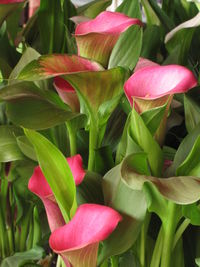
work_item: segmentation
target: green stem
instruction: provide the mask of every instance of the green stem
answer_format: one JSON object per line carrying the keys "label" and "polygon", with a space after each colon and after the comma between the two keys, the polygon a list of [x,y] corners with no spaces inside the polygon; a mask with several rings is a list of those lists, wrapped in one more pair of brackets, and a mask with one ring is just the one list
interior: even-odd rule
{"label": "green stem", "polygon": [[32,220],[32,213],[33,209],[32,205],[31,205],[28,210],[26,214],[26,217],[25,215],[21,222],[21,229],[20,238],[19,243],[20,241],[19,247],[20,252],[25,251],[26,247],[26,243],[29,229],[30,224]]}
{"label": "green stem", "polygon": [[108,267],[108,259],[107,259],[99,266],[102,267]]}
{"label": "green stem", "polygon": [[175,234],[173,245],[173,249],[174,249],[177,243],[181,237],[183,233],[189,225],[190,223],[190,219],[188,219],[186,218],[182,223],[177,230]]}
{"label": "green stem", "polygon": [[68,121],[67,120],[66,125],[68,132],[69,139],[70,145],[70,152],[71,156],[74,156],[77,152],[76,136],[76,130],[75,132],[70,121]]}
{"label": "green stem", "polygon": [[162,231],[163,231],[162,227],[161,227],[158,235],[157,238],[154,249],[151,261],[150,267],[159,267],[160,265],[161,254],[162,250],[163,240],[163,235]]}
{"label": "green stem", "polygon": [[111,259],[111,267],[118,267],[118,257],[114,256],[112,256]]}
{"label": "green stem", "polygon": [[161,262],[161,267],[170,267],[172,250],[173,246],[175,229],[176,229],[176,215],[177,207],[175,203],[169,202],[168,207],[169,207],[168,212],[168,218],[163,224],[163,231],[164,235],[163,246]]}
{"label": "green stem", "polygon": [[57,260],[56,267],[60,267],[61,265],[61,257],[62,256],[58,255]]}
{"label": "green stem", "polygon": [[145,260],[146,252],[145,254],[146,250],[146,243],[147,233],[151,217],[151,214],[148,212],[147,212],[144,223],[141,230],[141,233],[140,238],[141,236],[140,243],[140,263],[141,267],[145,267]]}
{"label": "green stem", "polygon": [[89,171],[93,171],[94,170],[95,158],[95,151],[97,148],[98,136],[97,132],[97,128],[95,126],[95,122],[90,121],[92,122],[91,123],[89,133],[89,154],[88,165],[88,169]]}

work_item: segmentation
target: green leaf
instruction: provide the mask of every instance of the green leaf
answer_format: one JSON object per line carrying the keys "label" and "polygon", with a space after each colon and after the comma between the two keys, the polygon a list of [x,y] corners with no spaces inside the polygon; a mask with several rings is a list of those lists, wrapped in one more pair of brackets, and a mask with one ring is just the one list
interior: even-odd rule
{"label": "green leaf", "polygon": [[[140,152],[139,154],[133,154],[126,157],[122,164],[121,174],[123,179],[129,187],[135,190],[142,190],[145,182],[152,183],[163,197],[175,203],[184,205],[194,203],[200,199],[200,178],[192,176],[183,176],[173,177],[162,179],[164,178],[159,178],[148,175],[140,174],[145,172],[138,171],[138,167],[136,163],[135,158],[139,158],[144,157],[143,162],[145,160],[145,156],[143,153],[143,157]],[[144,167],[141,168],[144,170]]]}
{"label": "green leaf", "polygon": [[152,0],[147,0],[153,10],[158,18],[159,18],[160,22],[162,23],[164,27],[167,31],[173,28],[174,28],[174,23],[172,21],[167,15],[159,6],[157,2],[158,1]]}
{"label": "green leaf", "polygon": [[198,259],[195,259],[195,263],[199,266],[200,266],[200,258],[196,258]]}
{"label": "green leaf", "polygon": [[131,136],[136,143],[140,146],[147,155],[151,170],[153,175],[157,176],[161,175],[163,166],[163,153],[157,142],[154,139],[147,127],[146,127],[144,122],[140,115],[136,112],[134,108],[133,108],[131,117],[130,128],[130,132]]}
{"label": "green leaf", "polygon": [[166,106],[167,108],[168,103],[167,103],[163,105],[159,107],[158,107],[145,111],[141,114],[141,116],[145,124],[151,133],[153,136],[160,125],[161,121],[163,118],[165,114]]}
{"label": "green leaf", "polygon": [[155,25],[148,25],[148,23],[144,31],[143,38],[143,42],[142,46],[141,57],[142,57],[154,60],[157,56],[157,52],[159,49],[161,45],[161,28]]}
{"label": "green leaf", "polygon": [[14,126],[0,126],[0,162],[7,162],[24,159],[24,157],[19,148],[17,144],[16,137],[22,134],[22,133],[21,129],[17,128]]}
{"label": "green leaf", "polygon": [[200,121],[200,108],[198,104],[195,100],[194,100],[188,95],[184,95],[184,104],[185,118],[185,122],[188,133],[189,133],[197,126]]}
{"label": "green leaf", "polygon": [[38,260],[42,259],[44,253],[44,249],[40,247],[35,247],[25,252],[18,252],[14,254],[14,255],[4,259],[1,264],[1,267],[20,267],[27,263],[31,263]]}
{"label": "green leaf", "polygon": [[200,134],[200,124],[198,124],[195,129],[184,138],[179,147],[175,155],[174,160],[172,164],[168,169],[167,175],[170,176],[175,175],[176,171],[176,170],[183,162],[186,159],[190,152],[196,140]]}
{"label": "green leaf", "polygon": [[93,203],[104,204],[104,201],[102,189],[102,176],[97,173],[93,172],[87,172],[82,182],[77,188],[77,199],[78,205],[80,205],[84,203]]}
{"label": "green leaf", "polygon": [[[69,82],[77,92],[80,101],[81,109],[82,113],[88,115],[89,120],[93,120],[96,125],[105,125],[108,119],[115,108],[119,102],[121,97],[123,93],[123,85],[126,78],[126,73],[125,69],[119,67],[108,70],[96,72],[86,72],[70,74],[61,76]],[[103,87],[103,93],[101,92]]]}
{"label": "green leaf", "polygon": [[129,68],[132,70],[135,66],[139,58],[142,46],[142,37],[143,33],[141,27],[136,25],[132,25],[134,26],[129,27],[127,31],[123,32],[120,36],[111,53],[109,61],[108,68],[111,68],[116,66],[120,66]]}
{"label": "green leaf", "polygon": [[37,158],[33,147],[29,141],[28,140],[26,136],[20,136],[16,138],[17,142],[17,143],[20,149],[24,155],[31,159],[35,161],[37,161]]}
{"label": "green leaf", "polygon": [[177,169],[176,172],[177,175],[190,175],[200,177],[200,161],[199,157],[200,143],[200,135],[199,135],[196,140],[188,156],[187,157]]}
{"label": "green leaf", "polygon": [[200,208],[198,204],[194,203],[189,205],[185,205],[182,207],[182,211],[184,216],[185,217],[189,219],[191,224],[194,225],[199,226],[200,224]]}
{"label": "green leaf", "polygon": [[88,17],[92,19],[96,17],[99,14],[105,10],[106,10],[107,7],[111,5],[112,1],[113,0],[95,0],[88,3],[78,8],[77,11],[78,15],[82,15]]}
{"label": "green leaf", "polygon": [[28,47],[25,51],[21,57],[19,61],[15,67],[12,71],[9,77],[9,84],[12,84],[16,82],[17,77],[22,70],[27,64],[36,59],[41,55],[37,52],[37,51],[30,47]]}
{"label": "green leaf", "polygon": [[140,7],[140,4],[138,0],[133,1],[131,0],[125,0],[117,7],[116,12],[118,12],[123,13],[128,16],[134,18],[142,19]]}
{"label": "green leaf", "polygon": [[52,91],[45,91],[41,90],[32,83],[30,82],[23,82],[7,86],[0,90],[0,100],[6,101],[7,105],[7,114],[10,120],[17,125],[32,129],[45,129],[62,123],[74,117],[78,116],[78,114],[72,113],[67,105],[64,104],[57,94]]}
{"label": "green leaf", "polygon": [[120,257],[119,263],[119,267],[141,267],[139,261],[133,253],[134,252],[130,251],[128,252],[124,254],[123,255],[121,259]]}
{"label": "green leaf", "polygon": [[63,4],[57,0],[47,1],[49,0],[42,0],[40,6],[38,13],[38,24],[40,36],[40,40],[43,54],[51,53],[55,52],[60,53],[67,52],[65,32],[65,27],[67,27],[70,33],[73,28],[73,24],[69,19],[71,16],[76,15],[75,7],[73,5],[70,0],[65,0]]}
{"label": "green leaf", "polygon": [[64,156],[50,141],[40,134],[34,131],[25,129],[27,130],[24,130],[26,135],[29,140],[33,145],[41,168],[43,173],[53,192],[57,202],[66,221],[69,221],[70,217],[75,213],[76,207],[76,189],[74,180],[69,166]]}
{"label": "green leaf", "polygon": [[99,258],[99,262],[103,262],[107,258],[113,255],[121,254],[131,247],[136,240],[140,231],[146,212],[146,203],[144,195],[141,191],[135,190],[130,189],[122,180],[121,173],[121,165],[117,165],[106,174],[103,179],[103,191],[106,205],[108,205],[120,212],[123,217],[123,219],[118,226],[114,232],[103,242],[103,246]]}
{"label": "green leaf", "polygon": [[3,21],[17,9],[23,6],[24,3],[14,3],[10,4],[0,4],[0,26],[2,25]]}
{"label": "green leaf", "polygon": [[146,14],[147,24],[150,25],[160,25],[160,21],[157,16],[153,9],[152,8],[148,0],[141,0],[141,3],[144,8],[145,16]]}

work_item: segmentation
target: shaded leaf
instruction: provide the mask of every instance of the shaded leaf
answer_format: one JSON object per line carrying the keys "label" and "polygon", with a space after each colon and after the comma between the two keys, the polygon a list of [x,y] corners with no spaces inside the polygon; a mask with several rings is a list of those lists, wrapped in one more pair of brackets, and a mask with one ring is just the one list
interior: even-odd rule
{"label": "shaded leaf", "polygon": [[16,137],[22,134],[22,133],[21,129],[17,128],[14,126],[10,126],[6,125],[8,126],[0,126],[0,162],[7,162],[24,159],[24,157],[19,148],[17,144]]}
{"label": "shaded leaf", "polygon": [[126,15],[130,17],[135,18],[141,19],[142,18],[141,14],[140,5],[138,0],[133,1],[131,0],[125,0],[121,3],[122,4],[117,7],[116,12],[124,13]]}
{"label": "shaded leaf", "polygon": [[14,254],[14,255],[4,259],[1,264],[2,267],[18,267],[22,266],[27,263],[32,263],[33,261],[37,261],[41,259],[43,257],[44,253],[44,252],[43,248],[39,247],[35,247],[25,252],[18,252]]}
{"label": "shaded leaf", "polygon": [[134,108],[133,108],[131,117],[130,128],[130,132],[131,136],[136,143],[140,146],[147,155],[151,170],[153,175],[157,176],[161,175],[163,164],[163,153],[157,142],[154,139],[150,132],[145,125],[145,124],[143,120],[140,115],[136,112]]}
{"label": "shaded leaf", "polygon": [[45,129],[62,123],[77,116],[79,114],[71,113],[70,108],[61,101],[57,94],[51,91],[45,91],[41,90],[32,83],[30,82],[22,82],[7,86],[0,90],[0,100],[6,101],[7,105],[7,114],[10,120],[16,124],[25,127],[33,129]]}
{"label": "shaded leaf", "polygon": [[142,190],[144,183],[148,182],[152,183],[163,197],[177,204],[182,204],[182,205],[194,203],[200,199],[200,178],[192,176],[182,176],[166,178],[164,179],[146,175],[139,174],[136,168],[136,164],[134,164],[134,158],[140,156],[140,154],[132,154],[126,158],[123,162],[122,167],[122,171],[121,169],[123,179],[132,189],[137,190]]}
{"label": "shaded leaf", "polygon": [[135,66],[139,58],[142,46],[142,30],[140,26],[133,25],[127,30],[123,33],[121,35],[115,45],[111,53],[108,65],[108,69],[116,66],[121,66],[129,68],[132,70]]}

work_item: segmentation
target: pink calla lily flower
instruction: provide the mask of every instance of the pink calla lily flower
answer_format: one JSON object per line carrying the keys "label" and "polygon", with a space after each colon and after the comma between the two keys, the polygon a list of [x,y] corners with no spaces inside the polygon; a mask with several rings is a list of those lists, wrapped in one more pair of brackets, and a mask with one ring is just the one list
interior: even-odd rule
{"label": "pink calla lily flower", "polygon": [[52,249],[57,253],[61,255],[66,265],[70,266],[83,267],[87,266],[90,267],[97,267],[97,254],[98,250],[99,242],[107,238],[115,229],[118,224],[122,219],[121,215],[116,211],[109,207],[95,204],[82,204],[77,210],[76,214],[69,223],[56,230],[51,234],[49,242]]}
{"label": "pink calla lily flower", "polygon": [[165,66],[155,65],[156,63],[152,62],[152,63],[146,61],[145,65],[143,60],[143,68],[139,61],[140,67],[136,67],[136,71],[127,81],[124,86],[125,93],[132,107],[134,99],[137,105],[137,99],[149,100],[153,100],[179,93],[184,93],[197,85],[197,80],[192,72],[188,69],[182,66],[178,65],[169,65]]}
{"label": "pink calla lily flower", "polygon": [[29,18],[32,17],[36,10],[39,8],[40,4],[40,0],[29,0],[29,11],[28,9],[29,14]]}
{"label": "pink calla lily flower", "polygon": [[104,66],[107,66],[108,60],[112,50],[118,39],[121,33],[127,30],[130,26],[135,25],[143,26],[143,24],[139,19],[131,18],[121,13],[105,11],[100,14],[94,19],[78,24],[75,31],[75,36],[78,48],[78,53],[79,55],[87,58],[92,59],[100,63]]}
{"label": "pink calla lily flower", "polygon": [[161,66],[151,61],[146,59],[140,58],[136,66],[134,74],[127,80],[124,86],[124,90],[127,97],[132,107],[133,105],[139,114],[147,110],[164,105],[164,104],[168,103],[161,125],[156,134],[156,138],[161,145],[164,140],[166,125],[168,111],[174,94],[180,93],[184,93],[197,85],[197,79],[191,71],[185,67],[178,65],[171,65]]}
{"label": "pink calla lily flower", "polygon": [[8,4],[21,3],[25,1],[26,0],[0,0],[0,4]]}
{"label": "pink calla lily flower", "polygon": [[[40,167],[38,165],[35,169],[33,174],[29,181],[28,187],[30,191],[37,195],[43,202],[46,212],[51,232],[52,231],[65,224],[65,222],[54,196],[52,191],[43,174]],[[85,172],[82,166],[83,165],[81,156],[79,154],[72,157],[67,158],[67,161],[69,165],[73,175],[75,182],[76,185],[79,185],[82,181],[85,175]]]}

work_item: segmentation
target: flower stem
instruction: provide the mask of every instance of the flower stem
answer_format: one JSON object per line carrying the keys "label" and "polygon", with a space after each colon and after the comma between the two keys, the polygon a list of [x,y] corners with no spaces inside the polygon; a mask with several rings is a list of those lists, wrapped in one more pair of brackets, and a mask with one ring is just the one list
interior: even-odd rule
{"label": "flower stem", "polygon": [[146,248],[146,240],[148,228],[151,217],[150,213],[146,213],[148,214],[146,215],[144,223],[141,230],[141,234],[140,237],[141,235],[140,244],[140,263],[141,267],[145,267],[145,258],[146,252],[145,254]]}
{"label": "flower stem", "polygon": [[162,249],[163,241],[162,236],[163,238],[163,234],[162,230],[163,232],[162,226],[161,226],[155,245],[152,257],[150,267],[159,267],[160,263]]}
{"label": "flower stem", "polygon": [[69,139],[70,145],[70,152],[71,156],[74,156],[77,152],[76,136],[76,130],[75,132],[70,121],[68,121],[67,120],[66,125],[68,132]]}
{"label": "flower stem", "polygon": [[95,125],[95,124],[96,123],[91,121],[91,123],[89,133],[89,154],[88,165],[88,169],[89,171],[93,171],[94,170],[95,158],[95,151],[97,148],[97,144],[98,138],[97,129]]}
{"label": "flower stem", "polygon": [[112,256],[111,259],[111,267],[118,267],[118,258],[116,256]]}
{"label": "flower stem", "polygon": [[190,223],[190,219],[186,218],[182,223],[177,230],[175,234],[173,245],[173,249],[175,248],[177,243],[181,237],[183,233],[189,225]]}
{"label": "flower stem", "polygon": [[163,231],[164,235],[163,246],[161,262],[161,267],[170,267],[171,259],[171,255],[173,247],[174,237],[174,235],[176,227],[176,213],[177,207],[175,203],[169,202],[168,217],[168,218],[163,224]]}

